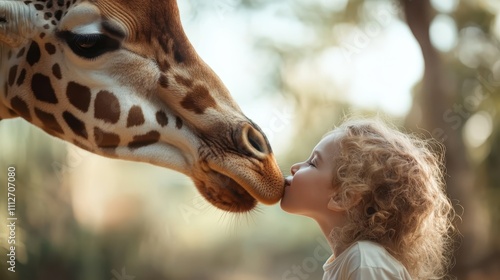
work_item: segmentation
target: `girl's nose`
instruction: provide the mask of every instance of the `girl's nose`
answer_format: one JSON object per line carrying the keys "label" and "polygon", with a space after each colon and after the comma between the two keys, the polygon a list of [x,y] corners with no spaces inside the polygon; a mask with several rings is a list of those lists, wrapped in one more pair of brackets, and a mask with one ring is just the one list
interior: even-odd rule
{"label": "girl's nose", "polygon": [[293,175],[299,170],[300,164],[301,163],[296,163],[292,165],[291,168],[291,174]]}

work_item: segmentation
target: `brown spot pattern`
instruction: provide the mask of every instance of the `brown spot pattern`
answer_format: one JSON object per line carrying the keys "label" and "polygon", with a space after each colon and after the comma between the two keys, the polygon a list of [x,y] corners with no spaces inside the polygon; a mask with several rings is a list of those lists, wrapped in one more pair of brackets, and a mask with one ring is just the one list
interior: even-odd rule
{"label": "brown spot pattern", "polygon": [[151,131],[147,133],[147,134],[135,136],[134,137],[133,141],[128,144],[128,147],[132,149],[136,149],[153,144],[158,142],[160,138],[160,133],[157,131]]}
{"label": "brown spot pattern", "polygon": [[23,69],[22,70],[20,73],[16,83],[17,85],[18,86],[19,86],[24,83],[24,82],[26,75],[26,71],[27,70]]}
{"label": "brown spot pattern", "polygon": [[95,111],[94,115],[96,119],[100,119],[106,122],[114,124],[118,122],[120,115],[120,109],[119,100],[111,93],[107,91],[100,91],[97,95],[94,103]]}
{"label": "brown spot pattern", "polygon": [[106,132],[102,130],[99,128],[95,127],[94,130],[94,136],[96,145],[101,148],[117,148],[120,142],[120,138],[119,135],[112,133]]}
{"label": "brown spot pattern", "polygon": [[58,100],[56,96],[53,88],[50,81],[50,78],[42,74],[38,73],[36,73],[35,75],[34,73],[31,83],[31,88],[36,98],[41,101],[53,104],[57,104]]}
{"label": "brown spot pattern", "polygon": [[17,58],[19,58],[23,56],[25,52],[25,48],[23,47],[19,52],[17,55]]}
{"label": "brown spot pattern", "polygon": [[141,107],[137,106],[133,106],[129,111],[128,117],[127,120],[127,127],[138,126],[142,125],[145,121],[143,113]]}
{"label": "brown spot pattern", "polygon": [[29,121],[31,121],[31,116],[27,103],[19,97],[17,96],[15,96],[11,101],[11,106],[14,111],[20,116],[24,118]]}
{"label": "brown spot pattern", "polygon": [[183,126],[183,122],[181,118],[180,117],[176,117],[176,127],[177,129],[181,129]]}
{"label": "brown spot pattern", "polygon": [[61,79],[62,79],[61,69],[60,68],[59,64],[55,63],[57,64],[54,64],[52,68],[52,72],[55,77],[60,80]]}
{"label": "brown spot pattern", "polygon": [[9,71],[8,82],[8,83],[11,88],[13,84],[14,84],[17,73],[17,71],[18,65],[13,65]]}
{"label": "brown spot pattern", "polygon": [[91,92],[89,88],[85,86],[79,84],[75,82],[69,82],[66,91],[67,96],[71,104],[83,112],[87,112],[89,108],[91,99]]}
{"label": "brown spot pattern", "polygon": [[59,10],[55,12],[55,15],[54,15],[57,21],[60,21],[62,16],[62,10]]}
{"label": "brown spot pattern", "polygon": [[186,109],[194,112],[197,114],[203,114],[206,109],[210,107],[215,107],[216,103],[214,99],[206,88],[202,86],[196,86],[192,91],[187,94],[181,102],[182,107]]}
{"label": "brown spot pattern", "polygon": [[49,55],[51,55],[55,54],[56,50],[56,47],[51,43],[46,43],[45,45],[45,49]]}
{"label": "brown spot pattern", "polygon": [[169,84],[168,78],[163,72],[160,76],[159,81],[160,86],[164,88],[168,88]]}
{"label": "brown spot pattern", "polygon": [[27,54],[27,62],[32,66],[39,61],[41,56],[40,49],[38,45],[34,40],[31,44]]}
{"label": "brown spot pattern", "polygon": [[175,79],[177,83],[181,84],[187,87],[191,87],[193,85],[193,81],[184,77],[179,75],[175,75]]}
{"label": "brown spot pattern", "polygon": [[156,114],[156,119],[157,121],[162,127],[167,126],[169,121],[167,115],[162,111],[158,111]]}
{"label": "brown spot pattern", "polygon": [[63,118],[72,131],[77,135],[82,137],[86,139],[88,138],[88,135],[85,124],[79,119],[68,111],[63,112]]}
{"label": "brown spot pattern", "polygon": [[185,57],[179,49],[175,48],[174,53],[174,58],[179,64],[184,62],[185,61]]}
{"label": "brown spot pattern", "polygon": [[62,134],[64,133],[63,130],[57,121],[53,114],[45,112],[37,108],[35,108],[35,114],[39,120],[43,123],[44,128],[49,131],[56,132]]}
{"label": "brown spot pattern", "polygon": [[164,59],[159,62],[159,65],[162,72],[167,72],[170,68],[170,64],[167,59]]}

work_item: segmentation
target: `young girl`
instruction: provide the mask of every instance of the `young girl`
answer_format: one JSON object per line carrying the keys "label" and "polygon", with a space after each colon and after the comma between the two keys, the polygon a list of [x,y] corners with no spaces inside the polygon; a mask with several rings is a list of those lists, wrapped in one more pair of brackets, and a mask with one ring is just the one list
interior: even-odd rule
{"label": "young girl", "polygon": [[291,176],[287,177],[284,195],[281,201],[281,208],[290,213],[307,216],[315,220],[327,238],[333,253],[324,265],[324,279],[437,279],[445,277],[450,264],[454,210],[444,191],[443,170],[441,160],[430,148],[428,143],[398,131],[377,120],[350,120],[325,135],[315,148],[307,161],[295,164],[291,168]]}

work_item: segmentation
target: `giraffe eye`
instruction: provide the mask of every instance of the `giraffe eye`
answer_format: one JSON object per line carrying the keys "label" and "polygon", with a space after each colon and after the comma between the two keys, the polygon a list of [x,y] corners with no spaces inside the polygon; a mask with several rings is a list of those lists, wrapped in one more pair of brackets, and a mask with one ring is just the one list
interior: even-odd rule
{"label": "giraffe eye", "polygon": [[116,50],[120,47],[120,43],[116,40],[109,37],[103,34],[77,34],[67,31],[63,31],[58,33],[58,37],[65,41],[72,51],[77,55],[83,58],[90,59],[95,58],[107,52],[110,52]]}
{"label": "giraffe eye", "polygon": [[94,47],[102,40],[104,36],[100,34],[89,34],[87,35],[75,35],[73,40],[74,40],[75,47],[76,46],[83,50],[89,50]]}

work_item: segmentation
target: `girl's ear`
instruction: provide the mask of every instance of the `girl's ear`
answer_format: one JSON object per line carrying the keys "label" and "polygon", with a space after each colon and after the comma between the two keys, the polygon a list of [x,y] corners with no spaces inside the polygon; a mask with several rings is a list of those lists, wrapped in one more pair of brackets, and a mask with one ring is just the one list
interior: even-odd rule
{"label": "girl's ear", "polygon": [[348,192],[346,196],[346,201],[341,201],[340,196],[337,194],[331,197],[329,202],[327,206],[329,210],[338,211],[344,211],[349,209],[357,205],[361,202],[362,198],[362,196],[360,192],[352,193]]}
{"label": "girl's ear", "polygon": [[329,209],[335,211],[341,211],[345,210],[344,207],[341,206],[338,201],[336,201],[334,197],[331,197],[329,202],[327,206],[328,208]]}

